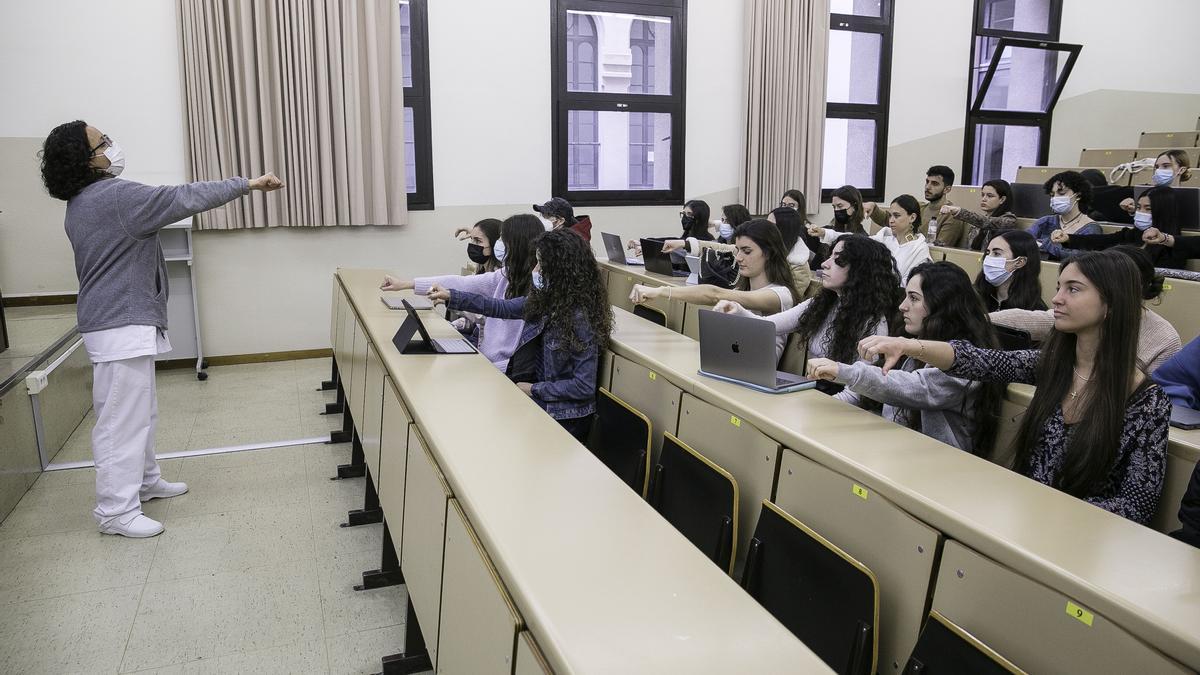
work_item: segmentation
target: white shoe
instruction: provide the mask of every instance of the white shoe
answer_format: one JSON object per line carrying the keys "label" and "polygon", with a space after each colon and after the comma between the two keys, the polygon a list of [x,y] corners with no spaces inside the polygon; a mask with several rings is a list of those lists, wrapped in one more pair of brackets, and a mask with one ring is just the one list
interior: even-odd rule
{"label": "white shoe", "polygon": [[113,519],[99,528],[101,533],[106,534],[119,535],[132,538],[144,538],[156,536],[164,531],[163,525],[139,512]]}
{"label": "white shoe", "polygon": [[189,491],[186,483],[182,482],[169,482],[160,478],[156,484],[150,488],[140,491],[140,501],[145,502],[155,499],[162,498],[168,498],[181,495]]}

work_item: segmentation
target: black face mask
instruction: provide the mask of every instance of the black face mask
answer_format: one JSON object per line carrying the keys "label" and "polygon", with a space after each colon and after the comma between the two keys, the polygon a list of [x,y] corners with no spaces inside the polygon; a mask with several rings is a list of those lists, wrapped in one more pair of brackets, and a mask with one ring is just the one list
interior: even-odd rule
{"label": "black face mask", "polygon": [[846,225],[851,221],[848,209],[834,209],[834,219],[837,224],[842,225]]}
{"label": "black face mask", "polygon": [[483,252],[483,247],[474,243],[469,243],[467,247],[467,254],[469,259],[473,262],[479,264],[484,264],[489,261],[490,257]]}
{"label": "black face mask", "polygon": [[689,230],[695,222],[695,216],[683,215],[680,218],[681,224],[685,231]]}

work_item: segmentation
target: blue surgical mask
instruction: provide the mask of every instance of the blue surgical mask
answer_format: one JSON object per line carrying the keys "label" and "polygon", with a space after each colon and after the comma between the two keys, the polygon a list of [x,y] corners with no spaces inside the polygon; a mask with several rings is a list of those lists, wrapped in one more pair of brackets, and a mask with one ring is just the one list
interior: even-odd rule
{"label": "blue surgical mask", "polygon": [[1139,211],[1134,214],[1133,219],[1134,224],[1137,229],[1144,231],[1148,229],[1152,226],[1152,213]]}
{"label": "blue surgical mask", "polygon": [[498,240],[493,247],[493,254],[497,261],[502,262],[505,260],[506,254],[506,247],[503,240]]}
{"label": "blue surgical mask", "polygon": [[735,228],[727,223],[721,222],[718,227],[719,236],[723,239],[727,240],[733,237],[734,229]]}
{"label": "blue surgical mask", "polygon": [[1057,214],[1064,214],[1070,211],[1072,207],[1073,201],[1073,197],[1064,195],[1062,196],[1053,196],[1050,200],[1050,208]]}
{"label": "blue surgical mask", "polygon": [[532,273],[532,284],[535,289],[542,290],[544,287],[544,280],[539,270],[534,270]]}
{"label": "blue surgical mask", "polygon": [[1154,171],[1152,182],[1156,186],[1162,186],[1171,184],[1175,177],[1175,171],[1169,168],[1159,168]]}
{"label": "blue surgical mask", "polygon": [[986,280],[993,286],[1000,286],[1012,276],[1013,272],[1007,269],[1008,260],[1000,256],[995,256],[989,255],[984,258],[983,265],[983,273]]}

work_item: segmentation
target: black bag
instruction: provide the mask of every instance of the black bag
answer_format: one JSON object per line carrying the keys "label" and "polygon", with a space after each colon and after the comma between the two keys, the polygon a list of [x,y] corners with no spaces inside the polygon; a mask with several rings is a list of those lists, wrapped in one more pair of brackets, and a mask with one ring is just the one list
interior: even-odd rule
{"label": "black bag", "polygon": [[733,253],[717,251],[711,248],[702,248],[700,259],[701,268],[698,281],[703,284],[709,284],[727,288],[732,287],[738,278],[738,273]]}

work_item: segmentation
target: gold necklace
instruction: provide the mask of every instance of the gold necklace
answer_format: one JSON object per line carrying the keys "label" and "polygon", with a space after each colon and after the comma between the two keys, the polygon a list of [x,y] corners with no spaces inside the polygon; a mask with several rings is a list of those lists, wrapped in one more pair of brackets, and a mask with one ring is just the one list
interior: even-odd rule
{"label": "gold necklace", "polygon": [[[1077,369],[1073,365],[1073,371],[1076,377],[1082,380],[1085,384],[1090,382],[1090,378],[1082,376]],[[1080,391],[1077,390],[1069,392],[1069,395],[1073,401],[1077,398]]]}

